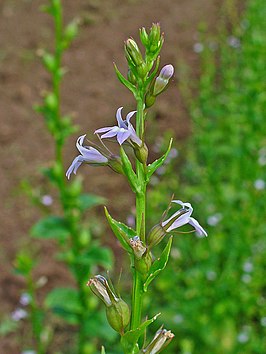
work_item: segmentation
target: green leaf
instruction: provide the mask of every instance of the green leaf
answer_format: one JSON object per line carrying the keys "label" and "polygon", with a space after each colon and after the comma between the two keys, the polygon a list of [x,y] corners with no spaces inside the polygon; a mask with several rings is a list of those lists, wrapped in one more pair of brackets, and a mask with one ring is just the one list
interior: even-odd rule
{"label": "green leaf", "polygon": [[79,196],[78,201],[79,207],[81,211],[84,211],[95,206],[102,205],[105,201],[106,200],[102,197],[96,195],[90,194],[83,194]]}
{"label": "green leaf", "polygon": [[132,249],[129,242],[129,238],[136,236],[136,232],[132,229],[126,225],[121,222],[119,222],[112,218],[108,212],[107,208],[105,206],[104,208],[106,217],[112,230],[119,241],[121,245],[128,253],[132,254]]}
{"label": "green leaf", "polygon": [[64,218],[56,216],[48,216],[38,221],[31,229],[31,235],[36,238],[53,239],[61,240],[67,238],[69,235],[69,231],[68,229]]}
{"label": "green leaf", "polygon": [[150,178],[157,169],[163,164],[167,157],[171,149],[172,144],[173,140],[171,137],[168,148],[165,154],[160,158],[156,160],[152,163],[147,166],[147,171],[146,178],[147,182],[148,182]]}
{"label": "green leaf", "polygon": [[172,241],[173,237],[172,235],[169,239],[167,244],[161,255],[158,259],[154,261],[149,271],[149,274],[144,284],[143,288],[144,292],[146,292],[149,285],[156,276],[165,268],[168,261],[171,249]]}
{"label": "green leaf", "polygon": [[101,354],[106,354],[104,346],[102,346],[101,350]]}
{"label": "green leaf", "polygon": [[113,262],[113,256],[111,252],[108,248],[98,246],[100,245],[98,245],[93,244],[86,253],[80,255],[73,260],[73,263],[77,264],[85,268],[96,265],[101,266],[105,268],[109,268],[112,266]]}
{"label": "green leaf", "polygon": [[139,349],[137,344],[138,340],[144,333],[146,329],[151,323],[155,321],[160,314],[155,315],[153,318],[142,323],[137,329],[128,331],[122,336],[121,340],[121,344],[125,353],[138,353]]}
{"label": "green leaf", "polygon": [[78,291],[73,288],[55,288],[48,294],[45,300],[44,305],[54,313],[62,317],[68,322],[75,325],[78,321],[77,315],[82,314],[83,309],[80,303],[79,298]]}
{"label": "green leaf", "polygon": [[116,74],[120,82],[125,86],[135,95],[136,95],[136,91],[137,93],[135,86],[128,81],[120,72],[117,67],[115,63],[114,62],[114,66]]}
{"label": "green leaf", "polygon": [[126,176],[133,191],[136,192],[138,191],[138,179],[132,167],[132,165],[127,155],[122,147],[121,147],[120,151],[122,163],[123,170]]}

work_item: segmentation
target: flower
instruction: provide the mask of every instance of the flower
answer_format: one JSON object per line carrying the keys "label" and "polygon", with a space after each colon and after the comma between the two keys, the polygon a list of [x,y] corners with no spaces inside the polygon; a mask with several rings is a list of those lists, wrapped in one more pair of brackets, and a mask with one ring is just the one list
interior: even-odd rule
{"label": "flower", "polygon": [[109,163],[109,159],[99,151],[95,148],[90,146],[82,146],[83,143],[86,136],[87,135],[82,135],[77,139],[76,146],[79,151],[81,154],[76,157],[68,169],[66,173],[67,178],[69,179],[72,172],[76,175],[77,170],[83,162],[94,165],[106,165]]}
{"label": "flower", "polygon": [[174,68],[171,64],[167,64],[169,65],[166,65],[162,68],[158,77],[156,78],[153,91],[153,96],[156,96],[163,92],[167,86],[170,79],[173,76],[174,72]]}
{"label": "flower", "polygon": [[134,128],[130,122],[131,117],[137,112],[135,111],[129,112],[126,117],[126,120],[124,120],[123,121],[121,112],[123,108],[124,107],[121,107],[117,109],[116,117],[118,124],[118,126],[107,127],[101,128],[96,130],[95,133],[98,134],[104,133],[105,134],[101,135],[102,140],[104,138],[111,138],[116,136],[117,138],[118,143],[121,145],[127,140],[132,143],[138,145],[139,147],[142,146],[142,142],[140,138],[138,137]]}
{"label": "flower", "polygon": [[162,222],[162,227],[167,231],[165,232],[169,232],[186,224],[189,224],[194,227],[194,228],[200,235],[204,235],[207,236],[207,233],[195,218],[191,217],[191,215],[193,211],[193,209],[190,203],[184,203],[180,200],[174,200],[171,202],[181,205],[182,208],[180,209],[175,213],[168,219]]}

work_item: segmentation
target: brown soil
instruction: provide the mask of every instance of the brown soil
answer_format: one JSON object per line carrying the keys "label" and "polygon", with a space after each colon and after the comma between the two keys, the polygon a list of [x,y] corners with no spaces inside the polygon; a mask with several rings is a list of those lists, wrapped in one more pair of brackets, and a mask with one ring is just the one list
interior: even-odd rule
{"label": "brown soil", "polygon": [[[42,182],[38,170],[40,166],[48,165],[53,157],[53,144],[45,128],[41,117],[34,113],[32,109],[33,103],[40,102],[40,91],[50,88],[48,77],[35,55],[37,49],[41,47],[51,47],[52,29],[51,19],[45,14],[40,12],[38,7],[46,1],[16,0],[1,0],[0,5],[0,83],[1,120],[0,139],[1,151],[0,190],[2,203],[1,218],[0,280],[1,284],[0,296],[1,310],[2,314],[11,312],[17,303],[22,281],[11,274],[15,254],[22,247],[28,244],[28,230],[41,214],[31,206],[20,192],[20,184],[22,180],[30,177],[32,181]],[[96,128],[111,124],[114,120],[116,108],[123,105],[126,111],[133,109],[134,102],[130,94],[117,82],[111,62],[115,61],[122,72],[126,72],[126,64],[123,58],[123,41],[129,36],[137,37],[138,27],[148,26],[159,20],[165,34],[165,42],[162,54],[162,64],[173,63],[182,58],[196,70],[198,64],[197,55],[193,51],[193,45],[198,39],[197,32],[198,24],[203,21],[213,30],[219,17],[222,0],[145,0],[101,0],[64,0],[66,22],[76,16],[83,18],[84,22],[79,36],[65,56],[65,65],[70,69],[64,80],[63,91],[63,111],[74,113],[75,121],[80,127],[80,132],[93,132]],[[96,193],[106,197],[113,196],[115,203],[109,207],[114,215],[122,214],[121,219],[125,216],[133,199],[121,177],[104,168],[96,169],[85,167],[79,172],[85,176],[85,191]],[[174,82],[166,94],[159,98],[156,108],[156,114],[159,132],[163,129],[173,126],[177,139],[184,139],[189,133],[189,121],[176,86]],[[39,275],[44,274],[48,279],[48,286],[63,284],[68,277],[64,267],[51,261],[54,247],[44,243],[42,255],[42,265],[38,271]],[[65,167],[69,165],[76,153],[74,146],[78,133],[68,141],[65,151]],[[5,340],[0,347],[0,352],[6,354],[20,353],[13,340]],[[177,72],[174,80],[178,80]]]}

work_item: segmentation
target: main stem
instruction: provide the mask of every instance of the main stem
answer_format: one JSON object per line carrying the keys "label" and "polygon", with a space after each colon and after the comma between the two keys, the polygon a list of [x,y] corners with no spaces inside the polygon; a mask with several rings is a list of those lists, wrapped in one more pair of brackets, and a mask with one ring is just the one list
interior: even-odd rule
{"label": "main stem", "polygon": [[[136,195],[136,228],[137,234],[144,243],[145,240],[145,225],[146,203],[146,193],[145,176],[144,167],[142,163],[136,159],[136,171],[140,187],[140,191]],[[132,302],[132,312],[130,328],[132,330],[136,329],[140,325],[141,321],[142,305],[143,289],[143,285],[140,273],[134,268],[133,273],[133,279]],[[144,130],[144,100],[142,95],[137,102],[137,108],[136,129],[138,136],[142,139],[143,134]]]}

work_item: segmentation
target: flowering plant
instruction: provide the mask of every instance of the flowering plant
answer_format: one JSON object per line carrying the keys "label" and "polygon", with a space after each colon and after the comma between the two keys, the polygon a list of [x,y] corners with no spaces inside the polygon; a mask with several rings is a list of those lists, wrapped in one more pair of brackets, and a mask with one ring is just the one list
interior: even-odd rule
{"label": "flowering plant", "polygon": [[[128,71],[127,78],[115,67],[116,74],[121,83],[132,92],[137,104],[137,109],[127,114],[126,119],[122,118],[122,107],[118,108],[116,115],[117,125],[98,129],[94,132],[102,139],[117,139],[120,146],[120,157],[104,153],[100,147],[82,146],[85,136],[79,137],[77,143],[77,147],[81,155],[75,158],[66,174],[68,179],[73,171],[75,174],[82,162],[91,165],[108,165],[115,171],[125,176],[136,197],[136,228],[132,229],[127,225],[112,218],[107,209],[105,211],[108,222],[114,234],[130,257],[133,276],[133,283],[131,309],[121,297],[117,295],[111,284],[101,275],[96,275],[89,280],[88,285],[96,296],[102,300],[106,307],[106,313],[109,324],[121,335],[121,343],[124,353],[130,354],[143,353],[155,354],[161,352],[170,342],[174,336],[170,331],[160,328],[151,341],[140,346],[147,327],[156,320],[158,315],[144,321],[142,317],[142,309],[143,297],[153,279],[158,276],[167,264],[172,244],[172,235],[169,239],[165,248],[158,259],[154,260],[152,252],[154,247],[169,233],[186,224],[190,224],[200,234],[207,236],[206,232],[192,216],[193,209],[190,203],[184,203],[179,200],[171,201],[180,205],[181,209],[174,213],[166,220],[165,217],[169,210],[164,213],[161,222],[154,226],[150,232],[146,234],[146,189],[152,175],[165,161],[171,149],[172,139],[165,154],[157,160],[148,164],[148,148],[145,142],[147,115],[147,109],[153,105],[160,94],[165,91],[174,73],[174,69],[171,64],[165,65],[158,74],[160,63],[159,54],[164,41],[159,24],[153,24],[148,34],[145,28],[140,29],[140,39],[145,49],[145,55],[142,54],[136,42],[131,38],[124,43],[125,55],[128,65]],[[135,157],[135,169],[132,164],[130,154],[125,151],[126,143],[133,150]],[[131,122],[131,119],[136,112],[135,128]],[[102,353],[106,352],[102,348]]]}

